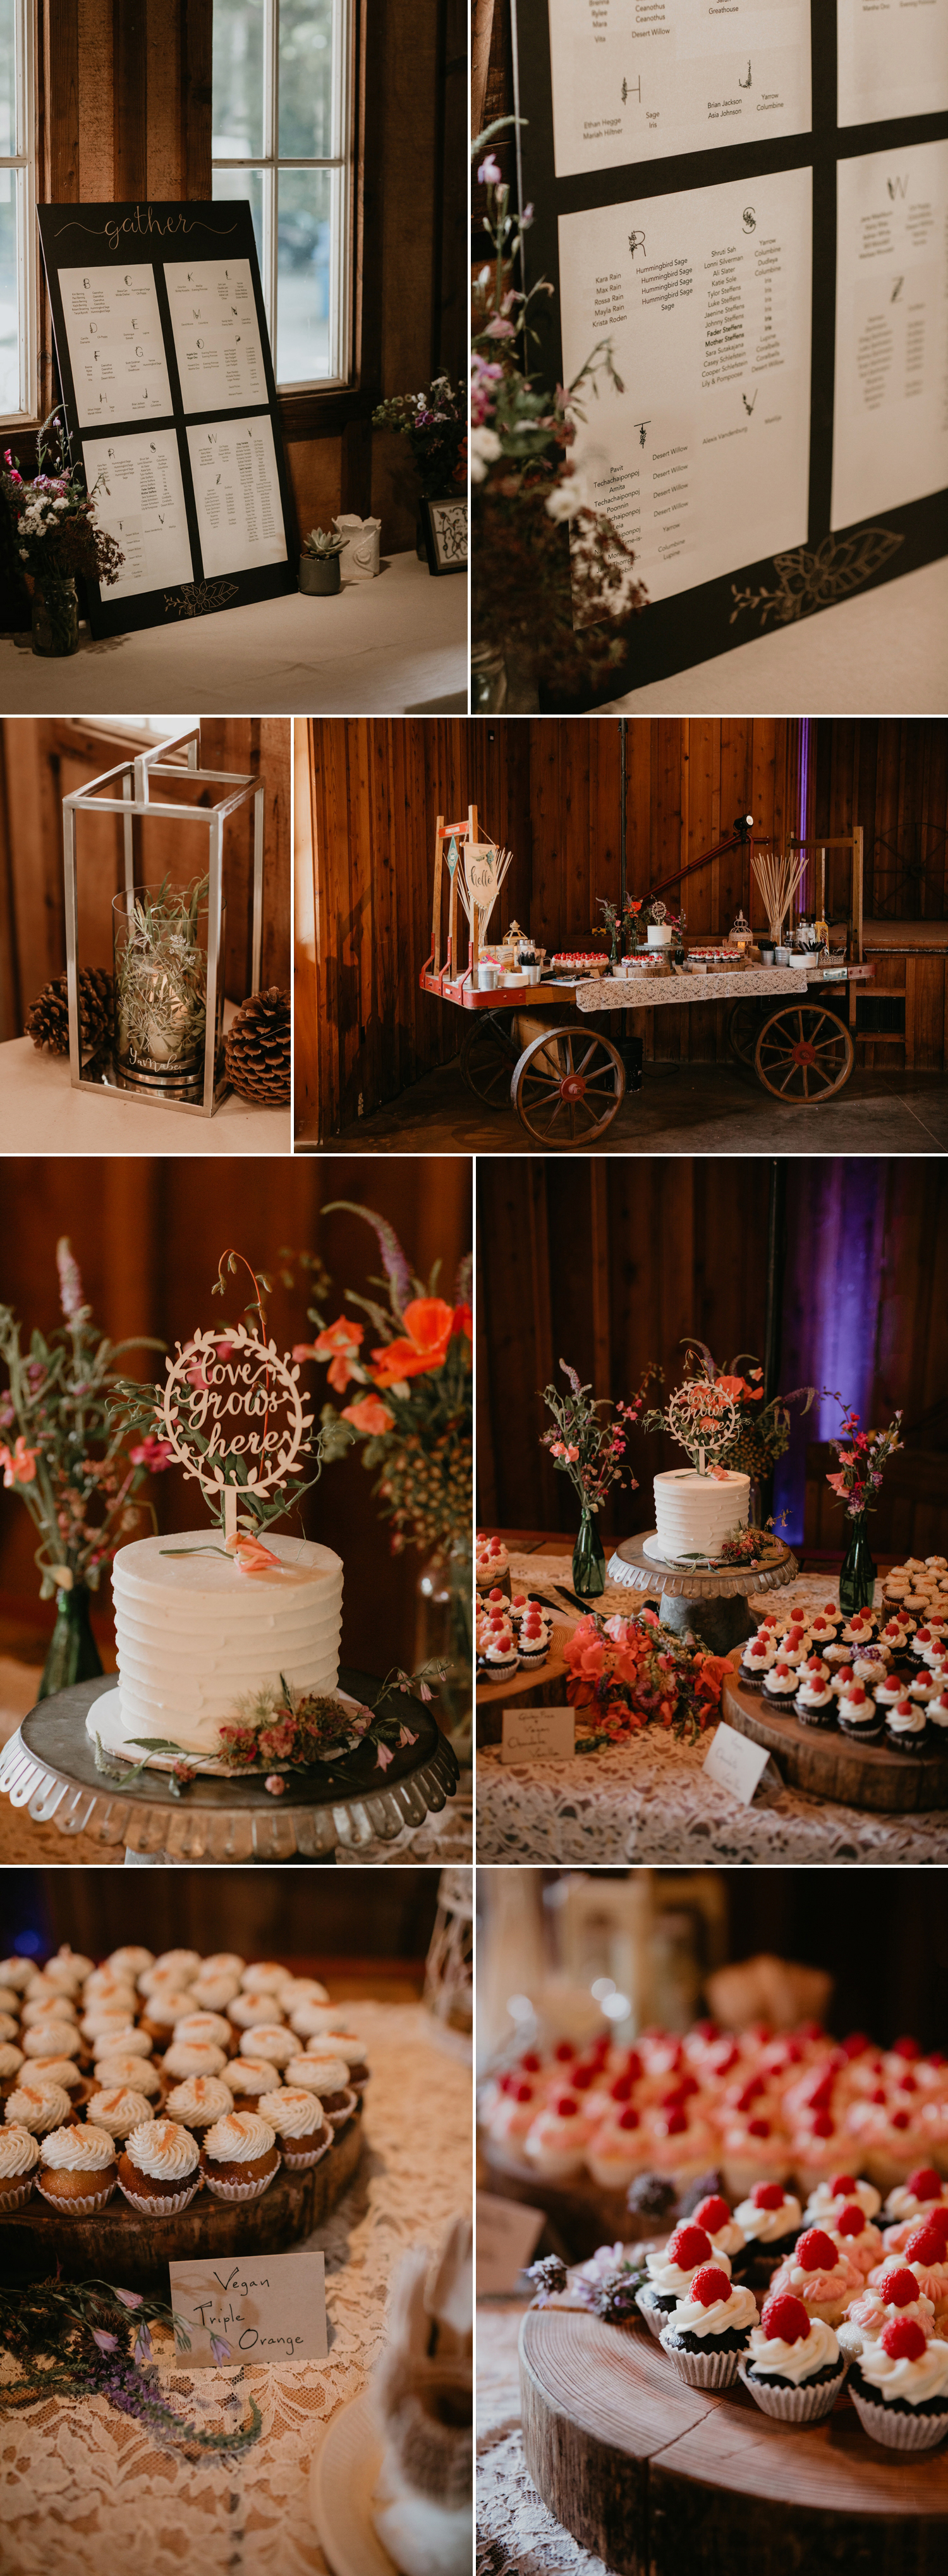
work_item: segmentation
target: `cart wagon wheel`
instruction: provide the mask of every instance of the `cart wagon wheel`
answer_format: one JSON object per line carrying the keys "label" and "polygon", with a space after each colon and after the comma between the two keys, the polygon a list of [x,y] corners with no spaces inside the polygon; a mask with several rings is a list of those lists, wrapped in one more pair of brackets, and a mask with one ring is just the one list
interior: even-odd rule
{"label": "cart wagon wheel", "polygon": [[621,1056],[609,1040],[578,1027],[553,1030],[532,1040],[517,1062],[510,1085],[510,1100],[527,1132],[544,1146],[583,1144],[594,1141],[611,1123],[625,1094],[626,1080]]}
{"label": "cart wagon wheel", "polygon": [[726,1042],[737,1061],[751,1070],[754,1065],[756,1043],[761,1024],[762,1005],[760,999],[739,998],[730,1009],[725,1027]]}
{"label": "cart wagon wheel", "polygon": [[492,1109],[506,1109],[509,1103],[511,1068],[516,1060],[516,1048],[497,1025],[476,1020],[464,1043],[461,1059],[461,1070],[464,1080],[481,1104]]}
{"label": "cart wagon wheel", "polygon": [[777,1099],[810,1103],[829,1098],[841,1090],[853,1071],[855,1052],[849,1029],[833,1012],[818,1004],[786,1004],[767,1019],[758,1036],[754,1057],[755,1072],[764,1087]]}

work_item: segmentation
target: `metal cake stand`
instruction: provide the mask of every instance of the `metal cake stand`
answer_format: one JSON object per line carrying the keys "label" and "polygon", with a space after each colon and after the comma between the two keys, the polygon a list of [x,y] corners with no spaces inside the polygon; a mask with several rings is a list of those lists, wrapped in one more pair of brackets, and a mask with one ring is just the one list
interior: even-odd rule
{"label": "metal cake stand", "polygon": [[645,1555],[645,1540],[656,1540],[655,1531],[641,1533],[619,1544],[607,1567],[609,1581],[640,1593],[661,1596],[661,1623],[679,1633],[691,1630],[713,1653],[724,1654],[751,1634],[752,1621],[746,1605],[749,1596],[767,1593],[792,1583],[798,1571],[797,1559],[781,1541],[778,1556],[766,1567],[711,1568],[707,1572],[666,1565]]}
{"label": "metal cake stand", "polygon": [[[108,1675],[69,1688],[38,1703],[0,1754],[0,1790],[36,1823],[54,1823],[65,1836],[88,1833],[105,1846],[123,1844],[134,1857],[225,1863],[331,1859],[338,1847],[354,1853],[375,1839],[389,1844],[406,1828],[416,1828],[454,1796],[460,1775],[455,1752],[427,1709],[413,1701],[410,1721],[418,1742],[394,1751],[390,1766],[381,1774],[372,1745],[361,1745],[337,1763],[289,1775],[284,1797],[276,1801],[259,1779],[197,1777],[181,1798],[173,1794],[165,1774],[153,1769],[126,1783],[110,1782],[96,1768],[94,1747],[84,1725],[90,1707],[109,1685]],[[341,1670],[338,1687],[363,1701],[376,1685],[371,1676]]]}

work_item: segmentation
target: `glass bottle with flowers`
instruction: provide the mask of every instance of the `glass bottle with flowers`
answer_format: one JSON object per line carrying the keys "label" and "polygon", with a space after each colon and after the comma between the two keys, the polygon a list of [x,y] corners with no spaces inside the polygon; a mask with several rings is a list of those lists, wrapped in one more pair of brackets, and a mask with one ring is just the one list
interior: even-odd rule
{"label": "glass bottle with flowers", "polygon": [[837,1470],[827,1473],[826,1482],[842,1503],[851,1528],[839,1578],[839,1605],[850,1616],[873,1603],[876,1567],[871,1555],[866,1524],[869,1512],[877,1507],[886,1462],[904,1445],[901,1440],[902,1412],[898,1409],[886,1431],[861,1431],[859,1425],[860,1416],[848,1407],[838,1391],[823,1390],[842,1409],[841,1438],[833,1443],[839,1462]]}
{"label": "glass bottle with flowers", "polygon": [[541,1437],[558,1471],[568,1475],[579,1497],[582,1517],[572,1556],[573,1591],[584,1598],[599,1598],[605,1589],[605,1554],[598,1527],[598,1517],[613,1487],[622,1483],[632,1491],[638,1486],[626,1456],[629,1435],[640,1417],[647,1387],[655,1371],[649,1366],[631,1403],[592,1398],[590,1384],[582,1384],[576,1371],[561,1358],[559,1364],[571,1391],[565,1396],[552,1383],[543,1390],[543,1401],[554,1426]]}
{"label": "glass bottle with flowers", "polygon": [[164,1344],[143,1336],[113,1345],[95,1326],[68,1238],[56,1246],[63,1325],[48,1338],[34,1330],[27,1355],[21,1345],[21,1326],[10,1308],[0,1305],[0,1357],[7,1367],[8,1385],[0,1395],[0,1457],[4,1486],[19,1494],[40,1536],[35,1558],[41,1577],[40,1599],[56,1598],[57,1616],[39,1694],[42,1698],[103,1671],[90,1623],[90,1598],[120,1544],[136,1529],[142,1510],[155,1514],[147,1499],[135,1500],[149,1477],[170,1464],[170,1448],[150,1433],[129,1449],[108,1411],[120,1381],[114,1361],[133,1347],[163,1350]]}
{"label": "glass bottle with flowers", "polygon": [[96,485],[88,492],[82,465],[72,465],[59,413],[52,413],[37,433],[37,474],[24,480],[7,449],[0,480],[12,523],[14,549],[32,600],[32,641],[34,653],[47,657],[64,657],[78,650],[78,602],[75,576],[81,573],[104,587],[116,583],[125,558],[115,539],[95,522]]}
{"label": "glass bottle with flowers", "polygon": [[[312,1254],[292,1256],[318,1293],[306,1312],[318,1329],[313,1341],[294,1346],[293,1360],[326,1363],[329,1386],[350,1399],[338,1410],[328,1402],[321,1411],[324,1457],[330,1460],[355,1440],[362,1446],[362,1464],[376,1479],[372,1489],[391,1528],[392,1554],[414,1548],[424,1558],[418,1581],[417,1659],[427,1664],[439,1658],[448,1666],[440,1685],[441,1719],[461,1761],[469,1756],[472,1724],[472,1325],[469,1258],[461,1264],[452,1303],[437,1294],[440,1262],[426,1284],[415,1276],[392,1227],[378,1213],[352,1202],[332,1202],[323,1211],[324,1217],[342,1211],[357,1215],[373,1226],[385,1274],[376,1282],[388,1303],[346,1290],[345,1304],[359,1311],[327,1321],[328,1277]],[[292,1269],[282,1275],[288,1287],[296,1283]]]}

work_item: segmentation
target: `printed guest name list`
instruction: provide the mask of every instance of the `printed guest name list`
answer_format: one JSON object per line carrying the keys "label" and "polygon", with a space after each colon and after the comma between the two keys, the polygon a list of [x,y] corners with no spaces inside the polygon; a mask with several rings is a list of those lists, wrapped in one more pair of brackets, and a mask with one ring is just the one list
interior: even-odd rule
{"label": "printed guest name list", "polygon": [[809,131],[811,119],[810,0],[677,0],[549,0],[555,163],[558,176],[605,169],[679,153]]}

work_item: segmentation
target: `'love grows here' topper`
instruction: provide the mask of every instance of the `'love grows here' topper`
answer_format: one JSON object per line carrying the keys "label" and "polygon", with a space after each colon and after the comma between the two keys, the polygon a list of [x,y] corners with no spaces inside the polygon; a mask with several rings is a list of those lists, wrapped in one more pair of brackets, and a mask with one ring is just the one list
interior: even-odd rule
{"label": "'love grows here' topper", "polygon": [[232,1505],[235,1528],[238,1498],[255,1502],[279,1492],[281,1509],[286,1507],[286,1488],[305,1451],[314,1416],[306,1412],[299,1387],[300,1367],[241,1323],[225,1334],[201,1330],[166,1361],[167,1380],[160,1409],[161,1434],[187,1477],[197,1479],[208,1502],[223,1502],[226,1523]]}

